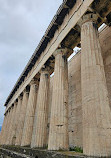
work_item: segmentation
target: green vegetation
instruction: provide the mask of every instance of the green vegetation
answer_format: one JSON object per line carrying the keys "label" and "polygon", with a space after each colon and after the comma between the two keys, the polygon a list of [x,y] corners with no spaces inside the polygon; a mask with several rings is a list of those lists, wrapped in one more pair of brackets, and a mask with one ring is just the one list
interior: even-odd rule
{"label": "green vegetation", "polygon": [[73,151],[81,153],[83,153],[83,149],[80,147],[74,146],[76,147],[71,147],[70,146],[69,151]]}

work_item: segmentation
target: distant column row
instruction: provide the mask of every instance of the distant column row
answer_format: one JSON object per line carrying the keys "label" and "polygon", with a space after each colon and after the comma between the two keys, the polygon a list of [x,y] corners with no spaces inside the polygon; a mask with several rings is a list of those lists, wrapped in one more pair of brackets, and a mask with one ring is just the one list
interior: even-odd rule
{"label": "distant column row", "polygon": [[[40,82],[38,82],[34,77],[30,83],[30,88],[26,88],[7,112],[6,112],[1,135],[2,135],[1,144],[10,145],[26,146],[37,147],[46,147],[47,145],[48,135],[47,131],[48,117],[49,91],[50,75],[48,71],[49,71],[49,67],[43,67],[40,72]],[[65,150],[68,149],[68,66],[67,61],[66,54],[69,50],[65,48],[66,49],[59,49],[54,53],[55,59],[54,83],[53,96],[53,100],[51,113],[51,117],[49,137],[49,147],[47,147],[51,150],[57,150],[60,148]]]}

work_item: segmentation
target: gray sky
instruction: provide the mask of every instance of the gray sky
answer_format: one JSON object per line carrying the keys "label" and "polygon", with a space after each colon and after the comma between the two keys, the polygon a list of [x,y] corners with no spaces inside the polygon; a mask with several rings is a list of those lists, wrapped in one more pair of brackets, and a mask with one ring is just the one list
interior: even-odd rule
{"label": "gray sky", "polygon": [[0,125],[2,125],[3,120],[3,116],[5,109],[3,105],[4,105],[5,101],[17,80],[34,51],[43,35],[45,31],[56,12],[59,6],[62,2],[62,0],[0,0]]}

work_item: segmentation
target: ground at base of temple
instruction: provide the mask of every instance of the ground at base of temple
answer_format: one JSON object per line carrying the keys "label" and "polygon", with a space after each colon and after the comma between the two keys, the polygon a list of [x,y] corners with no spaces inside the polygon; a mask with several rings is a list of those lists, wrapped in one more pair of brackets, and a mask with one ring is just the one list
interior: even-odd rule
{"label": "ground at base of temple", "polygon": [[[51,151],[40,149],[32,149],[28,147],[11,146],[10,146],[0,146],[0,158],[92,158],[87,156],[86,156],[81,153],[77,153],[73,151]],[[96,158],[95,156],[94,158]]]}

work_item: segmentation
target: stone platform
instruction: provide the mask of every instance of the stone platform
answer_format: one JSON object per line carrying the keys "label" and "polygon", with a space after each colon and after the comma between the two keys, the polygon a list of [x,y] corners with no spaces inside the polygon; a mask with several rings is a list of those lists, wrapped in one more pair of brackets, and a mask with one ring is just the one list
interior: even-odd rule
{"label": "stone platform", "polygon": [[17,146],[19,147],[15,146],[17,147],[13,146],[1,146],[0,149],[0,156],[1,156],[0,158],[4,157],[2,156],[7,156],[15,158],[86,158],[86,156],[82,155],[84,154],[74,152],[72,151],[59,151],[57,152],[44,150],[42,149],[32,149],[28,147],[21,147]]}
{"label": "stone platform", "polygon": [[[12,158],[10,157],[15,158],[91,158],[91,157],[86,156],[81,153],[77,153],[73,151],[57,151],[57,152],[45,150],[46,149],[31,149],[30,147],[26,147],[12,146],[0,146],[0,158]],[[97,158],[98,157],[93,157],[93,158]]]}

